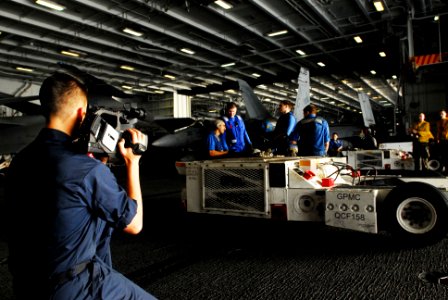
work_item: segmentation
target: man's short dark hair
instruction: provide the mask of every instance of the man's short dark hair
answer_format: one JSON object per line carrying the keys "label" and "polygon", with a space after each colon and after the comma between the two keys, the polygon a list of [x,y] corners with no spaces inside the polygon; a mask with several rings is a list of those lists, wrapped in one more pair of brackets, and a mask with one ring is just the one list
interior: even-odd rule
{"label": "man's short dark hair", "polygon": [[87,96],[87,89],[84,84],[74,77],[68,74],[59,72],[55,72],[54,74],[49,77],[45,79],[41,86],[39,94],[39,98],[41,103],[42,114],[48,119],[50,115],[59,111],[62,106],[66,104],[63,100],[70,97],[63,97],[71,94],[75,92],[79,89]]}
{"label": "man's short dark hair", "polygon": [[314,105],[312,104],[310,104],[306,106],[303,110],[305,112],[307,112],[311,114],[316,114],[317,112],[317,107]]}
{"label": "man's short dark hair", "polygon": [[292,108],[294,104],[290,101],[288,100],[282,100],[280,103],[280,104],[285,105],[291,108],[291,106]]}
{"label": "man's short dark hair", "polygon": [[232,108],[237,108],[238,110],[238,105],[234,102],[228,102],[226,105],[225,110],[226,108],[226,111]]}

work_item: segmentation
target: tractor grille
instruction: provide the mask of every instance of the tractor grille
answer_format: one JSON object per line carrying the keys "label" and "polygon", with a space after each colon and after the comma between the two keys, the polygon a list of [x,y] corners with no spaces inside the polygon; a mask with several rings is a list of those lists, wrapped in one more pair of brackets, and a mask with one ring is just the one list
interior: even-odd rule
{"label": "tractor grille", "polygon": [[265,202],[264,169],[262,168],[257,169],[253,168],[228,168],[224,169],[206,168],[204,171],[204,209],[224,211],[229,211],[242,213],[263,214],[267,211]]}
{"label": "tractor grille", "polygon": [[370,152],[362,153],[357,153],[356,156],[357,161],[356,168],[362,168],[360,169],[373,167],[380,168],[382,167],[382,151],[374,151]]}

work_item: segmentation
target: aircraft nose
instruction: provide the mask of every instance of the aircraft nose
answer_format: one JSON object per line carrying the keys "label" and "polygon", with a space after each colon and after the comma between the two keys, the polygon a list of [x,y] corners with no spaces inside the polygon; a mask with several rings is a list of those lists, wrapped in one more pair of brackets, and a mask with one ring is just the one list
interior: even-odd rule
{"label": "aircraft nose", "polygon": [[172,134],[168,134],[159,138],[152,142],[152,146],[159,147],[172,147],[175,143],[175,138]]}

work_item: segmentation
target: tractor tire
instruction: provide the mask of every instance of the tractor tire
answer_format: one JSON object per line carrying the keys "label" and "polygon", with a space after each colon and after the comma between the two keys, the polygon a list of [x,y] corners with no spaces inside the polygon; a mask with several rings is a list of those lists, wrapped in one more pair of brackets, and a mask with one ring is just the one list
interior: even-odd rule
{"label": "tractor tire", "polygon": [[448,232],[448,202],[445,196],[438,189],[431,185],[420,182],[409,182],[402,185],[395,187],[387,196],[385,200],[385,210],[383,211],[385,215],[386,229],[399,241],[404,245],[413,246],[423,246],[433,244],[438,242],[446,236]]}

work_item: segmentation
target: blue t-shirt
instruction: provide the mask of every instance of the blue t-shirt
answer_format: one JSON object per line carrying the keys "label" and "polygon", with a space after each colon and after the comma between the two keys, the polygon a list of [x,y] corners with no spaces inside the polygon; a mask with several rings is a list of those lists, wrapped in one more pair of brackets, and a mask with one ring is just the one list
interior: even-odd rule
{"label": "blue t-shirt", "polygon": [[209,151],[215,150],[216,151],[228,151],[229,149],[225,139],[223,135],[217,136],[216,136],[214,132],[212,132],[208,135],[207,142],[207,146]]}

